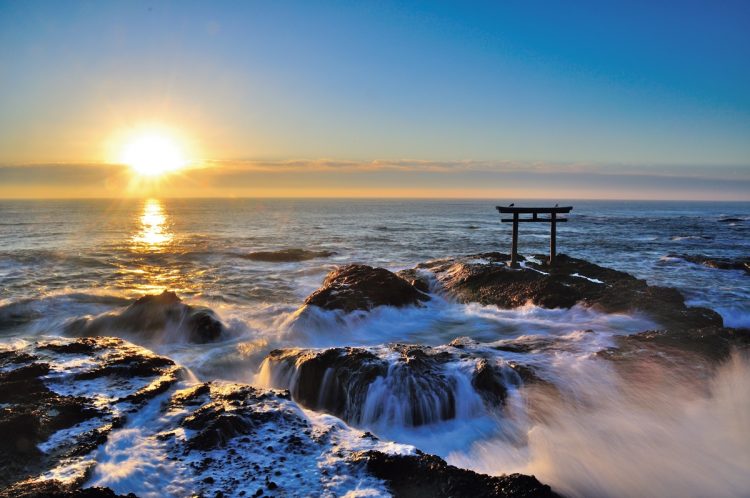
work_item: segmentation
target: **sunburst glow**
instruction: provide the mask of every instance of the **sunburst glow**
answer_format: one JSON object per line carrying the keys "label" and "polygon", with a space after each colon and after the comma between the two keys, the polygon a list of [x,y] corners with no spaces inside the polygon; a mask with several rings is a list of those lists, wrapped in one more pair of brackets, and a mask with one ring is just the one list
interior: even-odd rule
{"label": "sunburst glow", "polygon": [[120,162],[129,166],[139,175],[153,177],[158,176],[184,168],[188,163],[184,152],[177,140],[164,133],[154,131],[150,131],[136,135],[126,142],[120,152]]}

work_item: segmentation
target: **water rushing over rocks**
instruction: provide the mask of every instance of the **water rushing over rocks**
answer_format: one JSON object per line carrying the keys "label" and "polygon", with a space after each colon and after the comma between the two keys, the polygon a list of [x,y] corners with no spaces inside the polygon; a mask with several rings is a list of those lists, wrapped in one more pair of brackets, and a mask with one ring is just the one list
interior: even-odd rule
{"label": "water rushing over rocks", "polygon": [[370,348],[335,348],[324,350],[273,350],[261,366],[261,382],[290,390],[295,400],[309,408],[333,414],[356,426],[368,428],[385,427],[415,427],[458,418],[467,419],[487,414],[491,410],[501,408],[508,394],[508,389],[515,389],[523,382],[516,368],[531,377],[531,369],[515,364],[508,364],[499,358],[483,358],[482,352],[449,346],[433,347],[399,344],[394,344],[386,347]]}
{"label": "water rushing over rocks", "polygon": [[187,305],[173,292],[165,291],[158,295],[144,295],[121,311],[113,313],[107,313],[94,317],[78,318],[65,325],[65,334],[76,336],[90,336],[103,335],[117,331],[121,333],[151,336],[157,335],[166,340],[204,343],[218,340],[224,331],[225,327],[210,309]]}

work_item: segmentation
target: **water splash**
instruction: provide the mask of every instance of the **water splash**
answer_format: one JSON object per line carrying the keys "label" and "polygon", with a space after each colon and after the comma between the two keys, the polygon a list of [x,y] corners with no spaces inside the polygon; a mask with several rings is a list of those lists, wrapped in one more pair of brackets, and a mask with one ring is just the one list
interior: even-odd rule
{"label": "water splash", "polygon": [[450,463],[488,473],[521,472],[534,474],[566,496],[616,496],[621,497],[664,496],[705,497],[744,496],[750,488],[750,387],[746,380],[750,374],[750,357],[736,354],[707,381],[682,375],[649,362],[643,362],[633,367],[651,370],[646,382],[627,382],[605,362],[588,364],[585,369],[576,369],[577,382],[565,386],[570,393],[562,398],[549,392],[539,391],[529,394],[528,403],[543,408],[527,427],[528,444],[515,446],[502,438],[476,442],[468,452],[455,452],[448,457]]}

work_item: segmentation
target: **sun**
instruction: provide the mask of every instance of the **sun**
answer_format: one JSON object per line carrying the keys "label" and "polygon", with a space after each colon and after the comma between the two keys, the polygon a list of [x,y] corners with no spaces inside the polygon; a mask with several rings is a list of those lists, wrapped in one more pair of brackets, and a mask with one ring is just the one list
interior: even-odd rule
{"label": "sun", "polygon": [[157,177],[184,168],[188,163],[182,148],[177,140],[164,132],[156,131],[146,131],[134,135],[123,143],[119,156],[119,162],[128,166],[139,175],[151,177]]}

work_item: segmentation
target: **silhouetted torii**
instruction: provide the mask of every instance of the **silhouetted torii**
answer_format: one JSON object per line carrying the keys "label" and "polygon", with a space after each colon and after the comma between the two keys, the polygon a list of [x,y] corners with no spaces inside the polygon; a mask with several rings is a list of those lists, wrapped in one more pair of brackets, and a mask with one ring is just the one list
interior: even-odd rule
{"label": "silhouetted torii", "polygon": [[[514,202],[507,206],[496,206],[497,210],[502,214],[513,214],[513,218],[501,218],[502,222],[513,222],[511,260],[510,264],[513,268],[518,266],[517,258],[518,238],[518,223],[523,222],[537,222],[550,223],[551,227],[550,234],[550,251],[549,264],[554,265],[556,261],[556,226],[557,222],[566,222],[567,218],[557,218],[557,214],[564,214],[568,213],[572,210],[572,206],[560,207],[557,204],[553,207],[515,207]],[[519,214],[531,214],[532,218],[521,218]],[[549,214],[549,218],[540,218],[538,214]]]}

